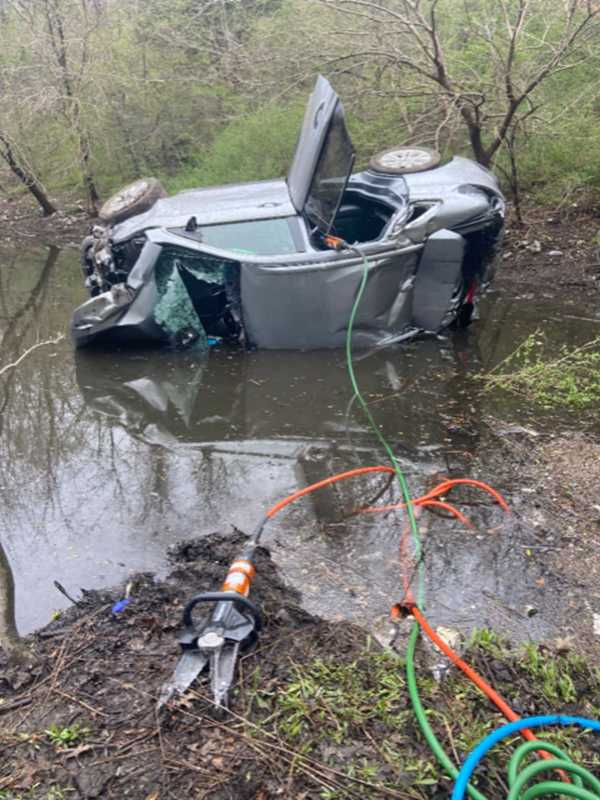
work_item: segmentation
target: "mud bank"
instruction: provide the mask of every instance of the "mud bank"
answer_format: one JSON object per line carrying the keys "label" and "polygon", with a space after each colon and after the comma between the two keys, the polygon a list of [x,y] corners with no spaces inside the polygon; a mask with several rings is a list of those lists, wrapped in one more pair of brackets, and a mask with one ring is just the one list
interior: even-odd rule
{"label": "mud bank", "polygon": [[32,246],[79,247],[80,241],[87,233],[93,221],[78,204],[67,205],[68,211],[60,211],[48,217],[44,217],[26,198],[20,197],[8,198],[0,196],[0,245],[6,247],[13,245],[21,247]]}
{"label": "mud bank", "polygon": [[600,208],[595,206],[580,206],[572,204],[562,208],[544,207],[529,207],[524,213],[524,225],[518,225],[510,213],[508,218],[501,265],[498,272],[498,278],[502,286],[505,281],[534,285],[543,291],[551,291],[559,287],[583,287],[600,292]]}
{"label": "mud bank", "polygon": [[[402,660],[394,651],[381,649],[363,630],[347,623],[326,623],[303,612],[293,591],[284,585],[265,549],[259,550],[252,598],[262,609],[266,624],[257,647],[241,659],[229,714],[218,716],[208,698],[206,678],[157,715],[154,705],[163,682],[170,676],[177,656],[175,637],[184,600],[194,592],[216,587],[244,537],[216,535],[171,549],[172,572],[162,583],[145,574],[135,578],[130,605],[117,617],[110,608],[121,592],[89,593],[62,618],[25,640],[32,653],[28,662],[16,663],[0,655],[0,796],[5,800],[54,798],[133,798],[143,800],[187,797],[240,800],[279,798],[447,798],[451,784],[441,775],[417,729],[406,690]],[[512,649],[493,634],[483,632],[467,649],[467,655],[522,714],[557,709],[589,716],[598,713],[599,676],[581,659],[534,644],[524,651]],[[501,721],[494,709],[452,669],[441,684],[432,679],[428,666],[441,658],[421,643],[418,667],[421,691],[437,734],[456,759],[462,759],[476,741]],[[561,733],[562,744],[573,748],[592,769],[600,764],[600,746],[596,738]],[[482,771],[479,788],[496,798],[507,755],[502,748]]]}
{"label": "mud bank", "polygon": [[507,425],[496,420],[488,420],[488,424],[496,430],[494,447],[478,467],[484,474],[493,475],[496,481],[513,487],[512,504],[521,525],[528,533],[528,539],[522,542],[526,562],[538,565],[538,570],[529,582],[529,601],[519,611],[523,618],[543,612],[542,597],[548,599],[547,588],[552,583],[557,625],[553,641],[556,646],[569,648],[588,657],[591,663],[600,664],[600,506],[597,486],[600,480],[600,439],[595,431],[577,431],[555,428],[550,424],[538,431],[524,427]]}

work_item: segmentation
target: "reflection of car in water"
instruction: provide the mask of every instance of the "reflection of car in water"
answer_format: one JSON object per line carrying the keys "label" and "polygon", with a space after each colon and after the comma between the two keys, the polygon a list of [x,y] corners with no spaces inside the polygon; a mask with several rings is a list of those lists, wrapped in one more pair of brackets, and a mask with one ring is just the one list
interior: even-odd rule
{"label": "reflection of car in water", "polygon": [[[155,443],[207,445],[225,444],[244,448],[251,442],[269,442],[271,448],[288,446],[291,453],[301,442],[323,442],[364,447],[373,452],[372,435],[352,397],[344,361],[336,351],[248,353],[235,348],[218,348],[200,356],[189,353],[124,351],[116,358],[113,352],[76,352],[76,377],[86,404],[127,429],[133,435]],[[358,363],[363,391],[376,410],[377,418],[390,438],[415,451],[422,442],[443,441],[439,414],[448,412],[454,403],[464,404],[457,378],[465,369],[459,349],[465,346],[465,358],[476,360],[476,352],[456,334],[444,344],[426,339],[404,346],[375,351]]]}
{"label": "reflection of car in water", "polygon": [[476,295],[491,277],[491,267],[503,229],[504,202],[494,176],[476,163],[459,157],[439,166],[439,155],[422,148],[396,148],[374,157],[365,171],[351,175],[355,154],[346,128],[342,105],[329,83],[320,76],[308,105],[297,149],[286,181],[278,180],[194,190],[167,197],[157,181],[140,180],[109,200],[101,212],[107,227],[98,226],[82,245],[84,273],[92,298],[75,310],[70,330],[76,344],[152,341],[204,345],[209,334],[268,349],[309,349],[341,346],[344,342],[350,310],[364,266],[360,257],[343,243],[358,245],[369,261],[369,278],[354,328],[357,346],[388,342],[421,330],[438,331],[453,322],[468,323]]}

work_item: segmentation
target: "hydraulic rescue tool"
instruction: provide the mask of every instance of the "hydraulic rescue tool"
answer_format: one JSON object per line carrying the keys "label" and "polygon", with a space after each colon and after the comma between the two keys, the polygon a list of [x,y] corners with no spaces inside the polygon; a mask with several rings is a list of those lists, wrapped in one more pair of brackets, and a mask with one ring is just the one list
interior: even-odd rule
{"label": "hydraulic rescue tool", "polygon": [[[163,686],[158,703],[158,709],[174,695],[184,693],[208,664],[210,670],[213,699],[216,707],[227,707],[229,691],[233,681],[236,661],[240,650],[251,645],[256,639],[261,627],[261,618],[259,610],[248,598],[251,582],[255,574],[253,558],[257,543],[255,539],[248,543],[241,554],[232,563],[220,591],[197,594],[188,601],[183,612],[183,628],[178,637],[182,652],[171,680]],[[194,623],[193,614],[196,607],[209,603],[214,605],[209,617],[201,624]]]}

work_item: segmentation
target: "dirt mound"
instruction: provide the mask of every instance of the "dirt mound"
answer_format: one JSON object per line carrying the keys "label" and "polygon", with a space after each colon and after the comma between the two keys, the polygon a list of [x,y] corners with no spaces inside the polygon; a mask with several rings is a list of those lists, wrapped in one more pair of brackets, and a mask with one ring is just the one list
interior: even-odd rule
{"label": "dirt mound", "polygon": [[[205,678],[199,683],[193,700],[184,698],[157,716],[154,706],[162,685],[171,675],[180,651],[174,635],[180,626],[183,602],[196,592],[217,589],[245,538],[216,535],[205,539],[183,543],[169,550],[172,571],[165,582],[156,582],[150,574],[133,577],[130,604],[118,615],[110,611],[124,591],[86,592],[82,602],[29,640],[32,656],[26,663],[12,663],[0,653],[0,797],[16,798],[26,791],[29,798],[63,797],[71,789],[81,797],[155,798],[188,796],[226,798],[256,797],[264,778],[262,761],[257,776],[253,772],[254,750],[244,743],[244,736],[219,720],[204,693],[208,689]],[[265,629],[255,650],[243,656],[238,667],[241,679],[259,663],[262,679],[273,679],[282,669],[283,654],[302,659],[304,650],[326,654],[344,652],[344,635],[302,611],[295,596],[281,581],[266,549],[259,548],[256,554],[257,573],[251,596],[264,615]],[[242,680],[232,697],[232,715],[246,716],[248,702]],[[365,636],[356,633],[347,636],[347,648]],[[240,763],[248,770],[240,785]]]}

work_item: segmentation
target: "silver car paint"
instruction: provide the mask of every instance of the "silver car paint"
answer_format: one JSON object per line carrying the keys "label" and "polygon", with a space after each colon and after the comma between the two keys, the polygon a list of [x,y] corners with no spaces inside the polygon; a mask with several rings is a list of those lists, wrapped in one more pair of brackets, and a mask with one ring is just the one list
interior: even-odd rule
{"label": "silver car paint", "polygon": [[195,216],[199,226],[203,226],[223,223],[295,216],[296,212],[290,200],[285,179],[273,180],[215,187],[185,191],[168,198],[159,199],[148,211],[133,217],[115,226],[112,232],[112,238],[115,243],[120,243],[147,229],[162,227],[184,227],[191,216]]}
{"label": "silver car paint", "polygon": [[[301,217],[338,97],[326,79],[319,77],[310,99],[287,184],[283,179],[187,191],[157,201],[150,210],[113,227],[110,235],[115,245],[144,233],[148,241],[126,280],[125,292],[134,294],[132,302],[124,307],[122,290],[115,288],[83,304],[74,314],[72,329],[77,344],[84,344],[112,328],[156,338],[161,333],[152,316],[157,295],[153,268],[164,245],[176,246],[240,263],[240,301],[248,342],[260,348],[299,349],[341,346],[345,338],[351,306],[363,272],[363,261],[354,252],[317,249],[305,233],[304,252],[278,256],[253,256],[215,248],[178,235],[173,229],[184,227],[192,215],[199,226],[297,216]],[[462,234],[483,226],[503,210],[503,199],[493,175],[470,160],[457,157],[442,166],[426,171],[397,177],[366,172],[350,177],[349,188],[367,197],[388,203],[392,216],[377,240],[359,244],[369,263],[369,278],[356,322],[356,343],[360,346],[389,340],[414,327],[436,330],[448,321],[461,276],[464,241]],[[424,206],[414,220],[407,223],[413,205]]]}
{"label": "silver car paint", "polygon": [[[238,202],[233,202],[232,186],[193,192],[159,201],[150,212],[118,225],[114,232],[121,239],[145,230],[149,243],[156,245],[179,245],[195,251],[240,262],[241,272],[241,303],[248,341],[256,347],[279,349],[308,349],[340,346],[344,341],[351,304],[362,273],[361,259],[332,251],[315,250],[307,243],[307,251],[283,256],[251,256],[223,250],[185,239],[165,229],[176,221],[182,226],[192,213],[197,217],[225,222],[230,213],[237,218],[256,218],[262,212],[264,218],[290,215],[290,204],[284,202],[281,191],[287,191],[284,181],[241,185]],[[495,179],[489,173],[466,159],[456,158],[447,164],[427,172],[405,176],[411,202],[431,204],[429,210],[393,234],[395,217],[390,220],[381,240],[361,244],[361,249],[369,259],[371,273],[356,328],[356,346],[373,345],[379,339],[397,335],[411,327],[435,330],[443,324],[445,316],[441,307],[437,316],[433,312],[434,300],[427,300],[428,310],[413,307],[413,277],[417,272],[422,286],[431,283],[419,272],[435,272],[448,300],[459,279],[460,263],[456,258],[437,263],[428,258],[421,258],[418,274],[419,253],[432,235],[438,233],[452,243],[458,236],[447,229],[476,219],[481,226],[482,215],[491,214],[490,194],[502,203]],[[122,330],[143,319],[142,329],[153,339],[159,334],[152,317],[155,290],[152,278],[144,291],[140,292],[126,312],[115,309],[114,323]],[[140,285],[139,276],[143,270],[146,282],[154,264],[147,257],[136,263],[127,281],[133,288]],[[209,193],[216,202],[203,217],[202,207]],[[89,301],[78,310],[74,323],[82,324]],[[101,328],[110,328],[110,319],[102,322]],[[278,202],[278,206],[265,206],[264,202]],[[397,212],[403,221],[406,209]],[[152,251],[154,260],[159,252],[157,247]],[[426,297],[421,288],[417,297]],[[445,269],[449,282],[441,274]]]}
{"label": "silver car paint", "polygon": [[306,109],[300,134],[291,166],[289,170],[287,182],[290,198],[296,210],[299,214],[303,212],[309,193],[313,178],[332,116],[339,98],[329,83],[323,76],[319,75]]}

